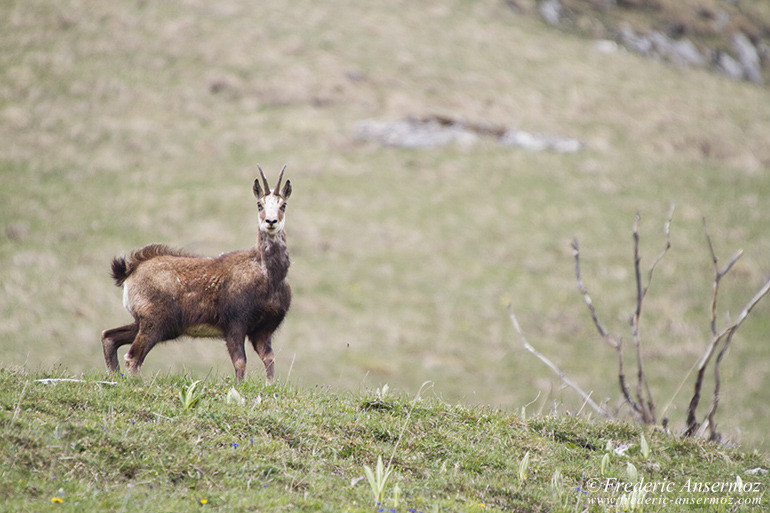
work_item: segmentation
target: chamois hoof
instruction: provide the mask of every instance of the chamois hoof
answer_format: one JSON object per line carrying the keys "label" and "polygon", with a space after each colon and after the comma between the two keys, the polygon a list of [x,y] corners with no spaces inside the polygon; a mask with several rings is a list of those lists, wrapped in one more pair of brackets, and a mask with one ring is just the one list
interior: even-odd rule
{"label": "chamois hoof", "polygon": [[140,377],[140,371],[141,365],[137,361],[130,359],[126,356],[125,362],[126,370],[126,374],[136,377]]}

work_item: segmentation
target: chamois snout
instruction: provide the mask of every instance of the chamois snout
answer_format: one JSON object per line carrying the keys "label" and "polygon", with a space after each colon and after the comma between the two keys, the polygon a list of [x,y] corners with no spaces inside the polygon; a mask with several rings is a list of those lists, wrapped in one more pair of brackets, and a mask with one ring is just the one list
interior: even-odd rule
{"label": "chamois snout", "polygon": [[285,207],[286,203],[283,197],[274,195],[270,194],[259,198],[258,206],[259,212],[259,226],[260,230],[272,236],[283,230],[285,222]]}

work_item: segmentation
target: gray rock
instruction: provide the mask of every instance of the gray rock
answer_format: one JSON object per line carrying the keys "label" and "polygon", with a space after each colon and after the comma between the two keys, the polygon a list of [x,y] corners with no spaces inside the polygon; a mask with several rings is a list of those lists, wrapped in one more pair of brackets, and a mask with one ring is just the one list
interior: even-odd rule
{"label": "gray rock", "polygon": [[661,32],[657,31],[652,31],[648,36],[653,48],[653,52],[657,57],[665,59],[669,52],[670,46],[670,41],[666,35]]}
{"label": "gray rock", "polygon": [[357,135],[362,139],[376,141],[383,145],[415,149],[434,148],[452,144],[467,147],[477,143],[482,137],[493,138],[499,145],[520,147],[532,151],[550,151],[564,153],[573,153],[581,150],[583,146],[580,141],[559,135],[526,132],[516,129],[476,123],[468,123],[450,118],[433,116],[424,118],[411,117],[400,121],[386,121],[364,120],[358,122],[356,126]]}
{"label": "gray rock", "polygon": [[457,125],[443,125],[434,121],[425,122],[411,118],[403,121],[381,121],[367,120],[358,122],[356,129],[360,138],[378,141],[386,146],[395,146],[413,149],[428,148],[457,144],[464,146],[475,144],[478,138],[476,134]]}
{"label": "gray rock", "polygon": [[762,84],[763,81],[761,71],[761,66],[758,52],[754,45],[745,34],[739,32],[733,35],[732,40],[733,48],[744,70],[744,75],[746,79],[756,84]]}
{"label": "gray rock", "polygon": [[735,80],[744,80],[744,69],[741,63],[734,59],[728,54],[724,52],[720,52],[716,61],[717,68],[726,75]]}
{"label": "gray rock", "polygon": [[545,21],[551,25],[556,26],[559,24],[562,6],[559,0],[545,0],[547,1],[540,2],[538,7],[540,14]]}
{"label": "gray rock", "polygon": [[707,65],[708,61],[698,50],[695,46],[689,39],[673,40],[661,32],[657,31],[652,31],[649,37],[654,49],[655,53],[663,59],[681,67],[703,67]]}
{"label": "gray rock", "polygon": [[701,67],[705,67],[708,63],[708,59],[702,54],[691,40],[687,39],[677,40],[672,42],[672,52],[674,63],[680,63],[684,66]]}
{"label": "gray rock", "polygon": [[618,44],[614,41],[605,39],[601,39],[594,42],[593,46],[595,50],[601,53],[606,54],[610,54],[618,52]]}
{"label": "gray rock", "polygon": [[582,150],[582,143],[577,140],[561,136],[547,134],[531,133],[511,128],[499,139],[500,144],[507,146],[517,146],[532,151],[552,151],[560,153],[574,153]]}
{"label": "gray rock", "polygon": [[620,41],[623,46],[629,50],[646,56],[650,56],[652,49],[652,43],[649,38],[636,33],[630,25],[624,22],[620,27],[619,34]]}

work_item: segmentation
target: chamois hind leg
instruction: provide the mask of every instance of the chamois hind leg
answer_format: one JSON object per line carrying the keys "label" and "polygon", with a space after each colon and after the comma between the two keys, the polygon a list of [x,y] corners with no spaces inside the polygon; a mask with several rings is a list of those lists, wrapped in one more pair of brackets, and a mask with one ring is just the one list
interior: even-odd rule
{"label": "chamois hind leg", "polygon": [[243,332],[238,331],[234,331],[226,334],[225,339],[226,345],[234,367],[236,380],[237,382],[241,382],[244,378],[246,367],[246,359],[244,347],[245,339]]}
{"label": "chamois hind leg", "polygon": [[138,332],[134,340],[124,358],[127,373],[131,374],[139,377],[141,366],[146,356],[155,344],[165,339],[162,334],[152,324],[148,323],[140,322]]}
{"label": "chamois hind leg", "polygon": [[103,331],[101,340],[103,347],[103,352],[107,368],[111,372],[119,372],[120,368],[118,362],[117,351],[120,346],[131,344],[134,340],[139,330],[139,324],[135,323]]}
{"label": "chamois hind leg", "polygon": [[266,379],[271,384],[274,380],[274,354],[271,345],[272,333],[264,333],[260,334],[250,335],[251,342],[262,361],[265,367],[266,373]]}

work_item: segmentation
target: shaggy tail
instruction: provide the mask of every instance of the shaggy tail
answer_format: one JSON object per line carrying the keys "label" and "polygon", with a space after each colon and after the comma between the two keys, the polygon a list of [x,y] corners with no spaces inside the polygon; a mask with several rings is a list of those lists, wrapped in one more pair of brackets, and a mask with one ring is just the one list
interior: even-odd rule
{"label": "shaggy tail", "polygon": [[124,282],[133,271],[143,262],[159,256],[169,256],[186,257],[195,256],[181,250],[174,249],[162,244],[151,244],[131,253],[129,257],[115,257],[112,262],[111,267],[111,275],[118,287],[122,286]]}
{"label": "shaggy tail", "polygon": [[111,269],[111,277],[115,280],[116,286],[120,287],[123,283],[130,273],[126,259],[123,257],[117,257],[112,260]]}

